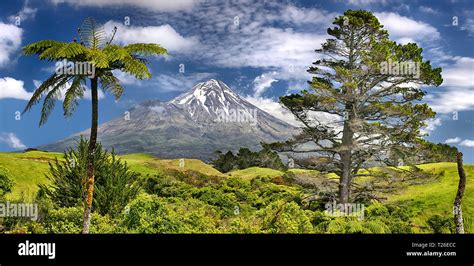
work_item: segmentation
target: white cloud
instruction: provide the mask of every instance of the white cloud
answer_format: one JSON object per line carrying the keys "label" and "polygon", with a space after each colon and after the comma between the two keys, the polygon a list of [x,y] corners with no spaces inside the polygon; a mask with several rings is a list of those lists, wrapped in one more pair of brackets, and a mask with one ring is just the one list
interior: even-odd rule
{"label": "white cloud", "polygon": [[0,22],[0,68],[5,67],[11,63],[11,58],[13,54],[20,48],[22,40],[22,36],[23,30],[16,26],[11,24],[7,24]]}
{"label": "white cloud", "polygon": [[420,130],[422,134],[428,134],[433,131],[438,127],[442,125],[442,120],[439,118],[433,118],[425,121],[426,123],[428,125]]}
{"label": "white cloud", "polygon": [[474,19],[468,18],[467,18],[461,26],[461,30],[463,30],[467,31],[469,36],[474,37]]}
{"label": "white cloud", "polygon": [[156,84],[157,90],[162,92],[179,91],[186,91],[191,89],[195,85],[199,82],[206,80],[215,75],[214,73],[195,73],[191,74],[178,74],[174,75],[160,74],[151,82]]}
{"label": "white cloud", "polygon": [[254,88],[253,87],[254,93],[254,97],[258,97],[262,95],[272,84],[273,83],[278,81],[275,77],[277,74],[276,70],[272,72],[270,72],[262,74],[261,75],[256,77],[253,82]]}
{"label": "white cloud", "polygon": [[174,28],[167,24],[159,26],[125,26],[123,23],[114,21],[108,21],[104,26],[105,31],[108,33],[112,32],[113,27],[117,26],[117,31],[113,41],[123,44],[127,44],[139,42],[142,43],[155,43],[159,44],[170,52],[175,52],[188,53],[200,45],[197,37],[184,37],[177,32]]}
{"label": "white cloud", "polygon": [[352,5],[358,6],[363,5],[361,6],[365,6],[373,4],[385,4],[386,2],[386,0],[348,0],[348,3]]}
{"label": "white cloud", "polygon": [[254,105],[266,112],[279,119],[292,125],[297,126],[299,125],[294,116],[291,112],[284,108],[283,108],[281,104],[277,102],[270,98],[257,97],[249,96],[245,96],[244,99]]}
{"label": "white cloud", "polygon": [[379,12],[375,14],[376,16],[388,31],[389,35],[398,42],[404,44],[410,42],[432,41],[440,39],[440,34],[437,29],[426,23],[419,21],[414,20],[396,13],[390,12]]}
{"label": "white cloud", "polygon": [[472,78],[472,74],[474,70],[474,58],[464,57],[450,57],[455,63],[443,67],[442,76],[444,81],[441,88],[431,88],[432,93],[427,95],[426,100],[431,107],[437,112],[442,113],[450,113],[456,111],[474,110],[474,82]]}
{"label": "white cloud", "polygon": [[281,72],[288,72],[292,68],[309,66],[317,56],[314,50],[321,47],[327,36],[324,34],[319,34],[295,32],[290,29],[285,29],[266,27],[260,29],[258,34],[244,34],[245,38],[236,38],[232,36],[226,37],[225,42],[230,42],[226,45],[212,47],[214,44],[207,43],[208,47],[208,53],[204,55],[211,60],[214,59],[216,64],[226,67],[248,67],[279,68]]}
{"label": "white cloud", "polygon": [[140,85],[141,83],[141,81],[140,80],[135,78],[134,76],[119,70],[113,70],[112,72],[115,77],[119,79],[121,84],[124,85]]}
{"label": "white cloud", "polygon": [[6,144],[11,148],[16,149],[23,149],[28,148],[22,142],[15,134],[10,132],[10,133],[1,132],[0,135],[0,142],[2,142]]}
{"label": "white cloud", "polygon": [[340,14],[326,12],[326,11],[313,8],[308,8],[298,7],[290,5],[282,9],[281,15],[276,19],[286,22],[290,22],[296,24],[325,24]]}
{"label": "white cloud", "polygon": [[435,111],[439,113],[450,113],[455,111],[459,111],[474,110],[474,88],[466,89],[459,87],[448,87],[450,88],[445,88],[443,92],[432,95],[427,95],[426,99],[430,107]]}
{"label": "white cloud", "polygon": [[[9,16],[8,20],[12,23],[20,23],[20,24],[24,21],[28,20],[35,17],[37,10],[37,8],[33,8],[28,6],[28,1],[25,1],[25,2],[22,8],[18,13],[19,14],[15,15]],[[18,20],[19,18],[19,22]]]}
{"label": "white cloud", "polygon": [[[162,21],[173,21],[173,27],[184,34],[199,36],[199,51],[189,54],[204,64],[211,63],[213,66],[235,68],[243,67],[266,68],[265,72],[276,71],[283,73],[288,72],[290,68],[304,68],[303,72],[316,59],[317,55],[313,50],[321,47],[321,43],[327,39],[326,28],[330,26],[335,14],[316,8],[303,8],[276,1],[269,2],[246,0],[238,1],[207,1],[192,12],[181,14],[168,14],[164,17],[160,14],[157,20]],[[300,24],[308,26],[301,30]],[[301,75],[295,71],[293,75]],[[297,27],[299,31],[292,30]],[[274,26],[280,24],[278,28]]]}
{"label": "white cloud", "polygon": [[182,10],[190,10],[201,1],[199,0],[172,0],[174,1],[162,0],[155,1],[149,0],[49,0],[54,4],[59,4],[64,3],[79,7],[85,7],[83,6],[94,7],[135,7],[147,10],[155,11],[159,11],[170,12]]}
{"label": "white cloud", "polygon": [[444,143],[448,144],[452,144],[459,143],[461,140],[461,138],[457,137],[453,137],[455,138],[450,138],[446,139]]}
{"label": "white cloud", "polygon": [[460,146],[470,147],[474,147],[474,140],[466,139],[459,143]]}
{"label": "white cloud", "polygon": [[443,68],[442,74],[443,80],[443,86],[469,87],[474,87],[474,80],[472,76],[474,72],[474,58],[468,57],[453,57],[454,65],[449,66]]}
{"label": "white cloud", "polygon": [[436,15],[440,13],[436,10],[430,7],[425,6],[421,6],[420,5],[419,10],[424,13]]}
{"label": "white cloud", "polygon": [[10,98],[15,99],[24,100],[28,100],[32,97],[32,93],[26,91],[24,87],[24,82],[21,80],[17,80],[13,78],[9,77],[4,77],[6,78],[0,78],[0,99]]}

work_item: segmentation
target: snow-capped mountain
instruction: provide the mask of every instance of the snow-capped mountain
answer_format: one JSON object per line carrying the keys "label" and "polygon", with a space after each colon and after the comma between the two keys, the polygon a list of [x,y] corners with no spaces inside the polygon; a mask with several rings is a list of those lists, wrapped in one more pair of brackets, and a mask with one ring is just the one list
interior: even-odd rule
{"label": "snow-capped mountain", "polygon": [[215,115],[220,111],[224,111],[225,113],[229,113],[230,109],[248,109],[254,107],[243,100],[225,84],[223,82],[212,79],[206,82],[201,82],[196,85],[189,91],[173,99],[170,103],[175,105],[182,109],[186,110],[192,117],[198,120],[206,120]]}
{"label": "snow-capped mountain", "polygon": [[[149,153],[165,158],[195,158],[208,160],[213,157],[216,150],[226,151],[228,150],[237,151],[241,146],[256,150],[260,149],[260,142],[269,142],[289,139],[296,132],[296,128],[274,117],[243,99],[225,84],[221,81],[212,79],[197,84],[191,89],[168,102],[163,102],[156,100],[150,101],[134,106],[122,116],[99,126],[99,141],[107,148],[113,147],[117,153]],[[74,140],[81,135],[88,136],[88,132],[84,131],[58,142],[45,145],[38,148],[54,151],[61,151],[70,146],[74,145]]]}

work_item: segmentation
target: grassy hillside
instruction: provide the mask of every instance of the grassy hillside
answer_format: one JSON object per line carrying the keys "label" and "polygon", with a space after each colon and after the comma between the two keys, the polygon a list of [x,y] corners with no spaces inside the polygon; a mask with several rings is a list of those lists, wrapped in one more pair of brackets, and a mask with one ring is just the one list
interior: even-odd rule
{"label": "grassy hillside", "polygon": [[[405,206],[412,209],[415,213],[413,222],[417,227],[417,229],[421,231],[423,227],[427,226],[426,222],[429,217],[433,215],[438,214],[446,217],[452,215],[452,209],[453,203],[457,190],[459,179],[456,163],[434,163],[422,165],[419,167],[425,170],[440,172],[444,171],[444,175],[436,182],[411,186],[406,188],[394,195],[389,196],[388,202],[401,206]],[[469,226],[472,228],[467,228],[469,232],[473,232],[474,206],[474,165],[465,165],[465,169],[467,177],[466,190],[463,199],[463,215],[466,220],[466,227]]]}
{"label": "grassy hillside", "polygon": [[62,153],[48,153],[35,151],[24,153],[0,153],[0,165],[6,168],[11,173],[14,184],[13,192],[7,195],[7,198],[14,200],[23,198],[26,200],[31,200],[34,196],[38,189],[38,184],[47,184],[48,180],[45,175],[49,170],[48,162],[53,160],[57,157],[62,158]]}
{"label": "grassy hillside", "polygon": [[[444,174],[438,179],[429,183],[409,186],[386,196],[388,203],[411,210],[416,232],[426,232],[427,220],[432,216],[436,214],[446,217],[451,217],[452,205],[456,192],[459,179],[455,163],[433,163],[419,166],[425,170]],[[45,175],[49,170],[48,163],[56,158],[62,159],[62,153],[50,153],[34,151],[23,153],[0,153],[0,164],[9,170],[15,183],[12,193],[8,194],[7,198],[13,200],[23,198],[30,201],[37,191],[37,185],[42,183],[47,185],[48,181]],[[282,176],[285,172],[273,169],[254,167],[241,170],[236,170],[223,174],[209,165],[199,160],[191,159],[185,159],[183,168],[178,160],[162,160],[150,155],[142,154],[129,154],[120,156],[133,170],[145,175],[152,175],[163,172],[167,169],[184,170],[193,170],[207,175],[235,177],[250,180],[257,177],[273,177]],[[467,177],[467,185],[464,197],[463,211],[468,232],[473,232],[474,208],[474,165],[465,165]],[[317,174],[317,171],[313,171],[301,169],[291,169],[290,171],[296,174]]]}
{"label": "grassy hillside", "polygon": [[167,169],[181,170],[183,171],[190,170],[199,172],[207,175],[211,175],[222,176],[223,174],[209,165],[197,159],[184,159],[184,166],[181,168],[179,159],[159,159],[151,155],[145,154],[128,154],[119,156],[128,163],[132,169],[142,174],[153,174],[161,172]]}
{"label": "grassy hillside", "polygon": [[265,177],[270,177],[281,176],[285,173],[284,172],[277,170],[267,168],[255,167],[250,167],[250,168],[239,170],[234,170],[226,174],[229,176],[234,177],[238,177],[243,179],[250,180],[258,176]]}
{"label": "grassy hillside", "polygon": [[[9,170],[15,183],[12,193],[7,194],[7,198],[13,200],[21,199],[22,197],[26,200],[31,200],[38,189],[38,184],[47,184],[48,180],[45,175],[49,172],[48,162],[53,161],[55,158],[62,159],[64,154],[60,153],[33,151],[29,152],[21,153],[5,152],[0,154],[0,165]],[[127,154],[119,157],[127,162],[131,169],[144,175],[151,175],[159,173],[167,169],[184,170],[182,171],[191,170],[199,172],[204,174],[222,176],[224,175],[209,165],[199,160],[193,159],[185,159],[184,163],[184,167],[180,167],[178,159],[174,160],[161,160],[151,155],[143,154]]]}

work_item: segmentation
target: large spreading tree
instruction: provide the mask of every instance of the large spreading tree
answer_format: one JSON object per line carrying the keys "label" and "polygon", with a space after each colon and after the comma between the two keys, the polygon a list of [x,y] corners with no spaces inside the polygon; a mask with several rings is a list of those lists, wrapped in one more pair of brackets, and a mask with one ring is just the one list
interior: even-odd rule
{"label": "large spreading tree", "polygon": [[44,97],[41,113],[40,126],[46,122],[57,100],[64,96],[63,105],[64,116],[70,117],[78,104],[78,99],[83,98],[87,82],[90,81],[90,88],[92,108],[91,117],[91,126],[88,150],[86,189],[83,228],[82,233],[89,233],[94,185],[94,156],[97,145],[98,117],[98,91],[99,83],[103,91],[110,91],[116,99],[120,98],[124,89],[121,85],[119,79],[115,77],[112,71],[117,70],[130,74],[139,79],[146,79],[152,77],[147,66],[148,61],[143,56],[161,55],[166,54],[166,50],[158,44],[148,43],[138,43],[121,46],[112,43],[117,27],[111,37],[107,38],[102,26],[97,24],[92,18],[87,18],[78,30],[80,42],[75,39],[70,42],[62,42],[51,40],[45,40],[27,45],[22,49],[25,55],[38,55],[41,60],[69,62],[76,66],[86,65],[93,66],[94,72],[92,76],[90,72],[70,71],[56,71],[35,90],[30,100],[26,106],[24,112],[28,111]]}
{"label": "large spreading tree", "polygon": [[346,204],[350,199],[351,185],[354,178],[363,174],[358,170],[372,163],[387,163],[393,154],[398,154],[403,160],[403,154],[411,150],[423,134],[420,129],[426,125],[425,121],[436,116],[429,106],[420,102],[425,94],[421,86],[439,86],[442,82],[441,69],[432,67],[429,61],[423,61],[422,50],[416,43],[399,44],[389,39],[389,34],[371,12],[359,10],[347,10],[343,16],[336,17],[333,23],[335,26],[327,31],[331,37],[317,51],[319,58],[307,71],[313,75],[309,89],[280,98],[281,103],[294,114],[295,118],[303,125],[301,134],[286,142],[272,144],[274,149],[294,154],[301,153],[316,155],[309,166],[320,171],[336,173],[339,177],[338,201]]}

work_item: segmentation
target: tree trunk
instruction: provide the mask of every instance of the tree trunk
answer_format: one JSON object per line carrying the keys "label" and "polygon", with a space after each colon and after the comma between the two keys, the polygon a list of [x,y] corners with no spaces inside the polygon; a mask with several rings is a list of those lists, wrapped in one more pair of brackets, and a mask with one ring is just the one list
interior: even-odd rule
{"label": "tree trunk", "polygon": [[346,152],[345,151],[343,156],[341,156],[342,162],[342,174],[340,178],[339,187],[339,203],[343,204],[348,203],[349,199],[350,189],[350,159]]}
{"label": "tree trunk", "polygon": [[97,78],[92,78],[91,83],[92,115],[90,136],[88,149],[87,166],[87,174],[86,189],[87,187],[86,202],[84,212],[83,225],[82,234],[88,234],[90,225],[91,213],[93,199],[94,181],[94,157],[97,139],[98,121],[98,89]]}
{"label": "tree trunk", "polygon": [[463,155],[460,151],[457,155],[457,161],[458,173],[460,178],[456,197],[454,201],[453,211],[454,213],[454,220],[456,229],[456,233],[460,234],[464,234],[464,228],[462,212],[462,206],[461,208],[463,194],[464,194],[466,183],[466,177],[465,172],[463,166]]}
{"label": "tree trunk", "polygon": [[351,104],[346,105],[347,117],[344,123],[342,141],[342,151],[338,154],[340,154],[342,167],[342,172],[339,183],[339,203],[343,204],[348,203],[350,195],[351,178],[352,154],[353,130],[351,124],[354,117]]}

